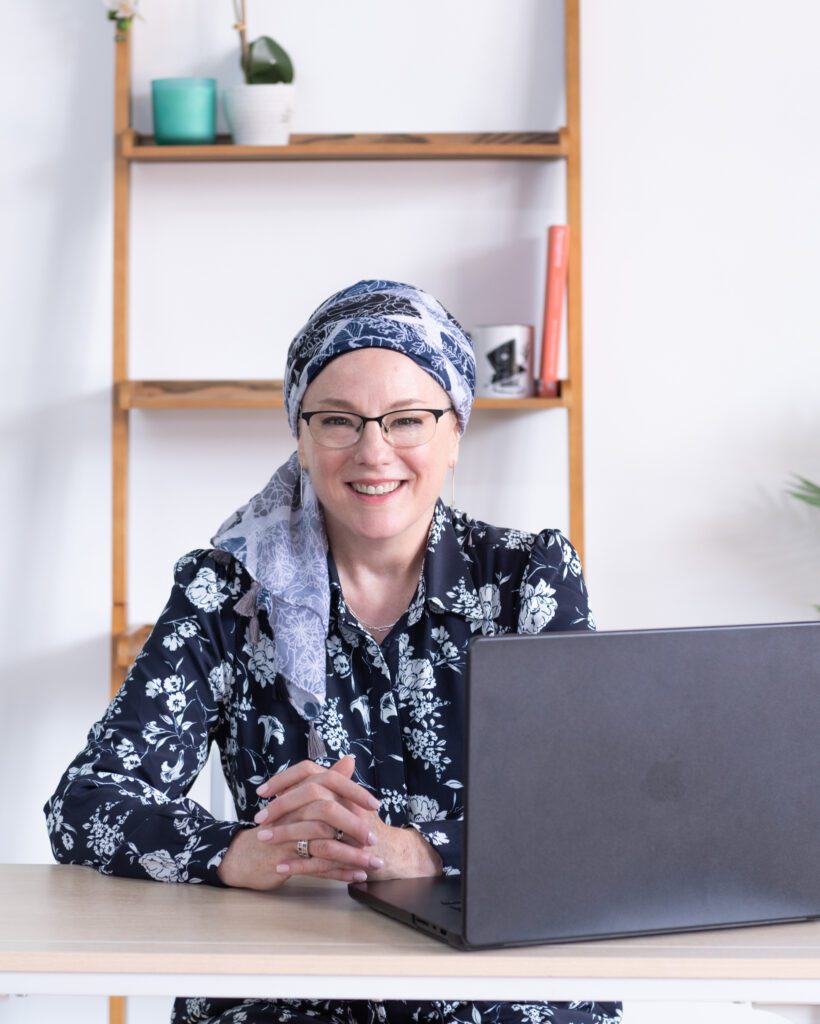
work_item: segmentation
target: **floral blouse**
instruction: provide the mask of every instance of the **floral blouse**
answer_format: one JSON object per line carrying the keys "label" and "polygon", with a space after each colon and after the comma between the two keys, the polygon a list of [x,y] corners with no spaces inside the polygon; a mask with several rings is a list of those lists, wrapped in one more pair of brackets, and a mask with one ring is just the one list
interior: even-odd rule
{"label": "floral blouse", "polygon": [[[170,600],[120,689],[45,807],[53,853],[59,861],[93,866],[103,873],[176,882],[220,883],[216,870],[236,831],[253,825],[253,817],[265,802],[255,791],[265,779],[308,757],[308,724],[289,703],[264,608],[249,618],[235,608],[254,583],[244,566],[226,551],[198,549],[178,559]],[[441,856],[446,874],[459,874],[462,844],[464,683],[467,649],[471,636],[594,628],[577,553],[559,532],[547,529],[536,535],[487,525],[437,503],[415,598],[380,645],[346,606],[333,559],[327,556],[331,595],[330,625],[326,641],[327,699],[313,724],[325,747],[325,766],[350,753],[357,755],[354,779],[381,800],[380,814],[388,825],[416,828]],[[280,1020],[286,1003],[264,1004],[223,1000],[178,1000],[174,1017],[178,1022]],[[216,742],[239,821],[218,821],[186,795],[207,759],[211,742]],[[618,1004],[538,1005],[537,1020],[588,1022],[618,1019]],[[407,1020],[441,1019],[441,1003],[418,1005]],[[497,1004],[503,1018],[533,1024],[532,1015],[511,1012],[510,1004]],[[287,1002],[290,1020],[302,1005],[315,1023],[319,1004]],[[353,1003],[320,1004],[339,1013],[348,1024]],[[386,1004],[364,1004],[377,1019]]]}

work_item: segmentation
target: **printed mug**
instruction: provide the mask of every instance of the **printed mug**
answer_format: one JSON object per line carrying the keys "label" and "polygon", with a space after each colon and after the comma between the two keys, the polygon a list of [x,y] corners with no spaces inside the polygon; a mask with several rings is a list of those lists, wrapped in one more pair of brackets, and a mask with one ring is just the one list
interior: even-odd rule
{"label": "printed mug", "polygon": [[476,396],[490,398],[520,398],[531,397],[534,392],[533,365],[534,361],[534,326],[514,324],[510,325],[481,325],[469,328],[469,334],[473,342],[476,361]]}

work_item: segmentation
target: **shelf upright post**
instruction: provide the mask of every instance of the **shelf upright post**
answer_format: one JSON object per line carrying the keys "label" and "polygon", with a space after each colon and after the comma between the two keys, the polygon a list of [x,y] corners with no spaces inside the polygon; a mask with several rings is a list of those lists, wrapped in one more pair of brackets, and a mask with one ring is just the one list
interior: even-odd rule
{"label": "shelf upright post", "polygon": [[570,538],[583,560],[584,550],[584,490],[582,340],[582,264],[580,98],[580,0],[564,0],[565,36],[566,121],[568,140],[568,151],[566,159],[567,193],[567,211],[570,233],[567,305],[568,372],[569,376],[568,441],[570,528]]}
{"label": "shelf upright post", "polygon": [[[112,403],[112,596],[110,678],[110,690],[112,697],[122,683],[122,670],[116,656],[118,638],[127,629],[127,536],[129,433],[129,411],[119,407],[119,388],[128,380],[128,306],[130,195],[130,167],[123,151],[123,142],[130,127],[131,71],[130,29],[115,34],[114,167]],[[109,1024],[126,1024],[126,1000],[121,996],[111,996],[109,1000]]]}
{"label": "shelf upright post", "polygon": [[114,164],[113,332],[112,379],[112,587],[111,693],[112,697],[122,682],[122,669],[117,665],[116,650],[117,639],[127,629],[127,532],[129,439],[129,411],[121,408],[118,401],[119,386],[126,383],[128,376],[128,307],[130,192],[130,166],[123,152],[123,139],[130,126],[130,31],[117,32],[115,45]]}

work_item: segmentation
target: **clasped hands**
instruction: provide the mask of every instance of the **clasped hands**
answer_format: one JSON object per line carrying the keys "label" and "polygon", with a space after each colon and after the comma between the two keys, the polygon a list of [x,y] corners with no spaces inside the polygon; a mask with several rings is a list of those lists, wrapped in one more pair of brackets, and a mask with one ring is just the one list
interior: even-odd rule
{"label": "clasped hands", "polygon": [[[418,877],[441,874],[442,860],[415,829],[387,826],[378,815],[379,801],[352,779],[356,761],[351,754],[325,769],[309,760],[301,761],[258,786],[257,793],[271,802],[255,816],[256,828],[238,831],[219,866],[218,875],[225,885],[256,889],[274,890],[294,874],[348,882],[387,878]],[[297,855],[298,841],[308,841],[309,857]]]}

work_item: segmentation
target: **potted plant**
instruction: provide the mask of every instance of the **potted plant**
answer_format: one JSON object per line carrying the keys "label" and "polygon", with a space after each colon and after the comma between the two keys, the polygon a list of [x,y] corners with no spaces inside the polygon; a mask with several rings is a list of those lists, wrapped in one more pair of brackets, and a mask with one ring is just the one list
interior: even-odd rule
{"label": "potted plant", "polygon": [[225,111],[235,143],[242,145],[287,145],[289,137],[295,87],[293,83],[294,73],[292,61],[282,46],[268,36],[262,36],[248,43],[246,19],[246,0],[233,0],[236,22],[235,27],[239,34],[241,47],[240,60],[245,83],[227,88],[224,95]]}
{"label": "potted plant", "polygon": [[141,17],[137,9],[140,0],[103,0],[103,4],[107,10],[109,20],[115,22],[117,32],[116,41],[120,42],[124,41],[132,20]]}
{"label": "potted plant", "polygon": [[[809,505],[820,509],[820,486],[801,476],[795,474],[795,478],[792,486],[789,492],[792,496]],[[820,605],[815,605],[816,610],[820,612]]]}

